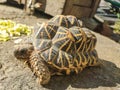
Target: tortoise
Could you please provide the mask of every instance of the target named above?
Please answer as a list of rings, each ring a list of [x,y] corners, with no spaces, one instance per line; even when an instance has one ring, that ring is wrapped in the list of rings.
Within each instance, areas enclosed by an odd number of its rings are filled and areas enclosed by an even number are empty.
[[[68,75],[72,73],[72,72],[77,74],[78,73],[82,71],[85,67],[91,66],[95,66],[99,64],[99,61],[97,52],[95,49],[96,44],[97,40],[95,35],[88,30],[87,28],[83,27],[81,27],[79,21],[73,16],[68,16],[58,15],[49,20],[47,23],[43,23],[36,28],[33,33],[28,39],[24,40],[20,43],[16,45],[15,46],[14,55],[17,59],[21,59],[26,60],[26,61],[33,72],[37,77],[39,82],[39,83],[43,85],[48,83],[49,82],[52,75]],[[62,24],[65,20],[67,21],[66,24]],[[55,20],[57,16],[57,21]]]

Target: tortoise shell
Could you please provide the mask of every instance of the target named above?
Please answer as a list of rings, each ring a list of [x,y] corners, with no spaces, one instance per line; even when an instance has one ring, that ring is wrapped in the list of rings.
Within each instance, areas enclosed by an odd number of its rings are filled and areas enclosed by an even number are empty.
[[[46,23],[42,23],[39,27],[33,34],[33,44],[35,48],[35,50],[39,51],[39,56],[47,63],[49,67],[56,70],[56,72],[60,72],[61,73],[65,71],[66,74],[70,74],[70,72],[74,72],[74,70],[77,74],[79,70],[80,71],[84,68],[88,66],[93,66],[97,63],[98,59],[98,57],[97,53],[95,49],[96,42],[97,40],[94,34],[93,34],[86,28],[82,28],[79,22],[76,17],[72,16],[68,16],[58,15],[54,17]]]
[[[48,22],[49,24],[53,24],[64,27],[69,28],[73,26],[76,26],[81,27],[82,25],[82,21],[78,20],[77,19],[75,16],[69,15],[66,16],[62,15],[56,15],[56,16],[49,20]]]

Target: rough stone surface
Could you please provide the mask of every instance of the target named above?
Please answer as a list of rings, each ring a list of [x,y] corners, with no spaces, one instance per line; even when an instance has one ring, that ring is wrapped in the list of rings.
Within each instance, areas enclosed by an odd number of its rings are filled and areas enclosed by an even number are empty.
[[[117,43],[111,40],[106,37],[102,36],[99,34],[95,33],[95,36],[96,34],[98,40],[96,48],[98,52],[99,56],[99,57],[101,60],[101,66],[99,67],[89,67],[77,75],[74,74],[69,76],[53,76],[51,80],[48,85],[42,86],[36,83],[36,78],[28,67],[27,65],[23,64],[23,62],[16,59],[13,55],[14,44],[13,41],[15,40],[11,40],[6,42],[0,42],[0,64],[2,64],[2,66],[0,69],[0,90],[120,90],[120,44]],[[8,18],[17,22],[20,22],[24,24],[31,25],[35,25],[36,22],[40,22],[47,21],[50,17],[42,13],[33,16],[29,16],[25,15],[21,9],[17,9],[17,8],[4,5],[1,5],[0,3],[0,18]]]

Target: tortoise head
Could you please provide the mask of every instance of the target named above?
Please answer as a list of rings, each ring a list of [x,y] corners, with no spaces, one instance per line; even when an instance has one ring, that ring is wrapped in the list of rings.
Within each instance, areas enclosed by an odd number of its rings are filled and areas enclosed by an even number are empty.
[[[18,59],[29,59],[30,56],[34,49],[33,45],[31,44],[17,44],[19,45],[15,45],[14,56]]]

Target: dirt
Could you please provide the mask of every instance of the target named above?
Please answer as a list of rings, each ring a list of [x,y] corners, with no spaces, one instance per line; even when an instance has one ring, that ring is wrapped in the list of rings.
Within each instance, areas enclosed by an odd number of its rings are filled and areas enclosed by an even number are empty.
[[[33,74],[31,70],[29,69],[27,65],[26,65],[22,62],[18,60],[13,56],[14,44],[14,40],[12,40],[5,42],[0,42],[0,90],[120,90],[120,44],[117,43],[112,40],[97,33],[93,32],[96,36],[98,40],[97,42],[96,49],[98,53],[99,57],[101,61],[101,65],[98,67],[89,67],[84,70],[80,73],[78,75],[74,74],[67,76],[53,76],[48,84],[44,86],[42,86],[37,83],[36,82],[36,78]],[[27,15],[23,13],[23,10],[18,8],[9,6],[5,4],[0,4],[0,19],[4,18],[5,19],[10,19],[16,22],[17,22],[33,26],[38,22],[45,22],[49,19],[51,18],[51,17],[41,12],[38,13],[38,11],[35,15],[31,16]]]

